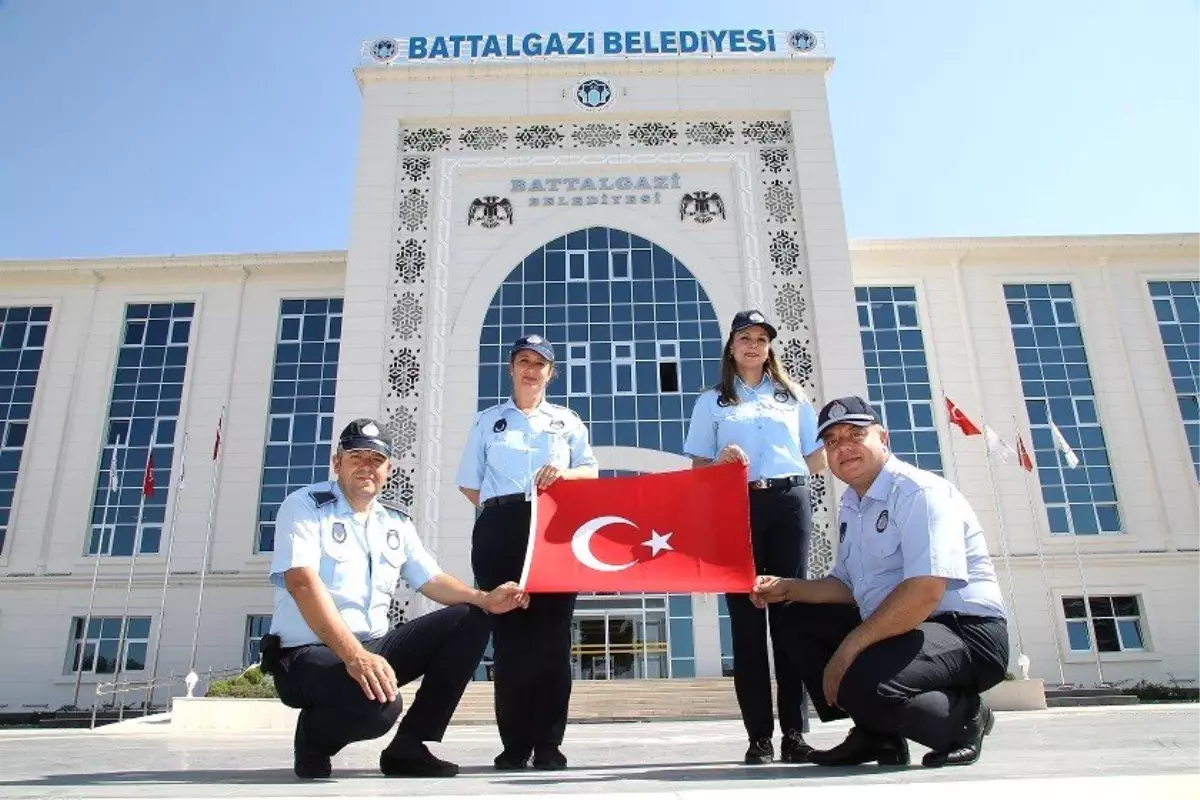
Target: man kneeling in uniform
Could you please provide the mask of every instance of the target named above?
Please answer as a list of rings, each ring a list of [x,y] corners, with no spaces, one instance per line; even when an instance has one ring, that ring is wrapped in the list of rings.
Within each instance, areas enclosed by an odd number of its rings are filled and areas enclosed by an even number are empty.
[[[276,588],[271,633],[263,641],[263,669],[272,673],[282,702],[300,710],[294,741],[296,776],[321,779],[332,774],[330,757],[352,742],[380,737],[393,727],[403,708],[398,688],[423,675],[422,684],[390,744],[380,753],[380,770],[387,775],[445,777],[457,774],[458,766],[433,756],[423,742],[440,740],[483,653],[491,627],[489,613],[503,613],[528,604],[528,597],[510,582],[484,594],[443,572],[423,547],[406,512],[377,498],[390,472],[391,441],[374,420],[362,419],[350,423],[342,432],[332,466],[337,480],[315,484],[288,495],[278,510],[270,579]],[[428,598],[449,606],[389,630],[388,608],[399,577]]]
[[[844,742],[830,750],[810,753],[809,761],[826,766],[852,766],[873,761],[890,765],[909,764],[908,738],[932,749],[922,760],[927,768],[975,763],[994,720],[980,693],[1004,680],[1009,650],[1004,606],[979,520],[962,494],[945,479],[902,462],[888,451],[888,436],[871,405],[859,397],[831,401],[819,414],[818,429],[833,474],[848,485],[839,508],[839,549],[832,575],[815,581],[759,576],[753,598],[757,604],[788,601],[781,615],[790,647],[821,721],[850,717],[855,725]]]

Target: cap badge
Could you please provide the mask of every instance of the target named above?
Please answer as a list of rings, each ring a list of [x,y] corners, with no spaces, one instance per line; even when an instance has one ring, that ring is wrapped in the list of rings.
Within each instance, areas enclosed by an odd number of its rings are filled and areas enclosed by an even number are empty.
[[[757,312],[753,312],[748,317],[750,321],[756,323],[760,323],[764,321],[764,317],[761,313]]]
[[[875,525],[877,532],[882,533],[887,527],[889,519],[888,511],[885,508],[878,517]]]
[[[395,530],[389,530],[386,540],[390,549],[395,550],[399,550],[401,541],[399,533]]]
[[[537,335],[531,335],[525,338],[528,344],[534,344],[534,345],[542,343],[543,339]]]
[[[381,434],[379,428],[373,423],[368,423],[361,428],[362,435],[369,437],[377,437]]]
[[[840,525],[839,532],[839,542],[843,542],[846,534],[847,527],[847,523],[843,521]]]
[[[835,420],[843,418],[848,413],[846,407],[839,402],[835,402],[830,408],[828,415],[829,419]]]
[[[502,418],[494,422],[493,428],[493,432],[497,433],[502,432],[506,429],[507,425],[506,420]]]
[[[332,537],[335,542],[339,544],[345,542],[347,535],[344,524],[340,522],[334,522],[332,528]]]

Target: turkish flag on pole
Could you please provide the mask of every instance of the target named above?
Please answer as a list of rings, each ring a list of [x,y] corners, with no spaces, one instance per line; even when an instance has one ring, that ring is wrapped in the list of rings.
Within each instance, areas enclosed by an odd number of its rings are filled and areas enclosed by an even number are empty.
[[[1020,464],[1027,472],[1032,472],[1034,468],[1030,455],[1024,444],[1022,437],[1019,434],[1017,439]]]
[[[755,576],[749,525],[748,477],[745,465],[732,463],[695,469],[638,476],[570,481],[559,480],[537,496],[532,510],[530,543],[520,585],[532,592],[620,591],[745,593],[751,590]]]
[[[981,435],[982,431],[946,396],[945,401],[950,423],[959,427],[962,432],[967,436],[976,435]]]
[[[153,454],[150,450],[147,460],[144,473],[143,484],[143,496],[148,497],[153,496],[155,485],[154,485],[153,462]]]

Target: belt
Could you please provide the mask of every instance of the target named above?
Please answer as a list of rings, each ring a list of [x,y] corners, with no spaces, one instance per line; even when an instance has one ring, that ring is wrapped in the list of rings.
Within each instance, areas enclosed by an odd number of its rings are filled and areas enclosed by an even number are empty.
[[[750,490],[767,489],[787,489],[808,484],[808,475],[795,475],[785,477],[764,479],[749,482],[748,486]]]
[[[481,507],[486,508],[519,502],[527,502],[528,497],[523,493],[510,494],[492,497],[482,502]]]

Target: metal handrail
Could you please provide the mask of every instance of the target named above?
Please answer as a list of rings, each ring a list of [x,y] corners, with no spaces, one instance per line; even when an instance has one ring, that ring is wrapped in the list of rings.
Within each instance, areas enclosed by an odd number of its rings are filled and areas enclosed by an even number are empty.
[[[95,697],[93,701],[90,728],[95,729],[99,700],[102,695],[109,694],[114,696],[131,692],[143,691],[147,693],[146,701],[143,706],[143,716],[148,716],[150,707],[150,699],[156,688],[187,680],[187,676],[179,675],[172,671],[168,676],[152,679],[136,679],[98,683],[95,688]],[[202,673],[196,673],[197,683],[239,675],[245,672],[246,668],[241,666],[221,669],[211,669]],[[118,720],[124,719],[125,704],[118,704]]]

